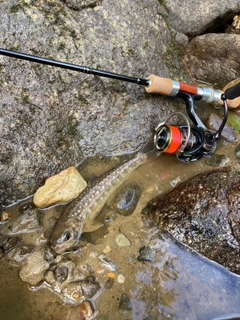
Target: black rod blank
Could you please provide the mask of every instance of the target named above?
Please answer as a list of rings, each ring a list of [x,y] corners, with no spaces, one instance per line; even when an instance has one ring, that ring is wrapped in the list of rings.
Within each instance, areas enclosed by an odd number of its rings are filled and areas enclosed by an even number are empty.
[[[115,73],[110,72],[92,68],[85,66],[81,66],[69,63],[59,61],[40,57],[22,53],[17,52],[0,48],[0,54],[6,56],[23,60],[27,60],[27,61],[39,63],[56,67],[59,67],[65,69],[69,69],[75,71],[106,77],[122,81],[125,81],[145,86],[149,86],[151,80],[145,79],[132,77]]]

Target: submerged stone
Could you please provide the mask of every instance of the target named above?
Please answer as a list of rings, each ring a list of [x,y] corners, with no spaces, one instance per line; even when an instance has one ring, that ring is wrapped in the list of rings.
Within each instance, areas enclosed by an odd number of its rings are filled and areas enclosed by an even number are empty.
[[[127,246],[131,246],[131,244],[127,237],[124,234],[120,233],[118,235],[117,233],[116,239],[116,243],[120,246],[124,247]]]
[[[239,262],[240,250],[240,221],[239,217],[240,191],[240,173],[232,167],[225,167],[224,168],[197,175],[188,181],[181,184],[166,194],[158,196],[149,202],[143,210],[142,213],[144,219],[151,219],[156,222],[160,230],[166,230],[172,234],[175,238],[190,246],[198,252],[215,261],[221,264],[233,272],[240,274],[240,266]]]
[[[124,216],[128,216],[132,214],[134,211],[138,203],[142,191],[140,185],[133,181],[124,183],[118,190],[117,190],[115,198],[113,199],[113,203],[112,208],[119,214]]]
[[[137,259],[140,261],[145,262],[143,261],[153,262],[154,260],[154,254],[151,248],[147,246],[144,246],[140,248],[139,251],[140,254]]]
[[[127,295],[123,293],[121,296],[119,304],[119,309],[121,310],[125,310],[129,311],[133,309],[132,308],[131,302]]]
[[[37,250],[39,251],[35,251],[30,255],[27,258],[19,273],[21,279],[26,282],[30,283],[31,285],[35,285],[44,279],[44,275],[46,270],[49,268],[49,264],[45,259],[44,254],[44,250]]]
[[[30,254],[35,250],[35,246],[31,244],[21,244],[14,248],[9,252],[6,254],[6,258],[7,260],[11,265],[18,266],[22,265],[23,263]]]
[[[235,154],[238,159],[240,158],[240,144],[236,147],[235,152]]]
[[[224,166],[229,162],[229,158],[224,155],[217,154],[213,154],[213,155],[205,160],[205,163],[210,166],[215,167]]]

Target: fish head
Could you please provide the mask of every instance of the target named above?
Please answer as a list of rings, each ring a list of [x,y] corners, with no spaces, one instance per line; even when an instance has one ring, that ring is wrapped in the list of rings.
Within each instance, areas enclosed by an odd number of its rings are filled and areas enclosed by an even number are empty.
[[[51,248],[58,254],[64,253],[65,251],[69,249],[77,243],[80,237],[80,233],[78,228],[72,224],[66,224],[60,225],[57,223],[54,229],[51,240]]]

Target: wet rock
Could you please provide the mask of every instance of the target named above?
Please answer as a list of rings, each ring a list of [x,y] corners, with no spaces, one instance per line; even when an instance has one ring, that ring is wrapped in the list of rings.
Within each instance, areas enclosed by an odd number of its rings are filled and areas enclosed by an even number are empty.
[[[38,209],[34,207],[30,208],[20,215],[18,215],[6,223],[0,226],[0,231],[2,234],[12,236],[12,235],[28,233],[36,231],[41,229],[42,227],[39,215]]]
[[[121,310],[125,310],[129,311],[133,309],[132,308],[131,302],[127,295],[123,293],[121,296],[119,304],[119,309]]]
[[[98,311],[96,310],[95,309],[93,305],[90,301],[86,300],[80,304],[78,308],[79,312],[79,319],[84,320],[89,320],[93,319],[98,315]]]
[[[31,244],[21,244],[23,245],[19,245],[6,254],[6,260],[12,265],[17,266],[21,266],[30,254],[35,250],[35,246]]]
[[[98,281],[96,281],[95,277],[91,276],[90,276],[85,279],[85,280],[81,282],[81,286],[83,294],[85,298],[92,298],[101,290],[101,286]]]
[[[205,163],[210,166],[215,167],[226,166],[229,161],[229,158],[224,155],[217,154],[213,154],[213,155],[205,160]]]
[[[221,118],[217,115],[213,113],[211,113],[208,118],[206,124],[207,128],[217,131],[219,128],[221,124],[223,119]],[[221,134],[222,137],[228,141],[232,142],[236,141],[236,135],[234,132],[233,128],[226,124]]]
[[[118,245],[123,247],[128,246],[130,247],[131,245],[131,243],[125,235],[121,233],[117,234],[116,238],[116,242]]]
[[[63,298],[67,303],[71,303],[75,305],[77,305],[84,300],[93,298],[95,295],[99,294],[101,290],[101,286],[100,285],[95,279],[96,278],[92,279],[87,278],[83,281],[78,281],[70,282],[62,291]]]
[[[84,190],[87,184],[78,171],[75,167],[70,167],[47,179],[44,186],[40,187],[36,192],[33,199],[35,205],[40,208],[44,208],[57,203],[59,204],[67,202],[71,200],[77,196],[80,192]]]
[[[105,289],[111,289],[113,287],[114,283],[114,278],[110,277],[109,277],[106,282],[104,286]]]
[[[240,158],[240,144],[236,147],[235,151],[236,157],[239,158]]]
[[[137,260],[143,262],[147,261],[150,262],[154,262],[154,255],[155,257],[154,253],[151,248],[147,246],[144,246],[139,249],[139,251],[140,255],[137,258]]]
[[[78,264],[73,261],[69,260],[65,260],[58,262],[54,270],[54,273],[56,281],[57,282],[64,286],[66,282],[67,283],[73,281],[82,280],[84,279],[86,275],[84,274],[78,265]]]
[[[117,267],[115,263],[114,263],[110,260],[109,260],[105,254],[101,254],[98,258],[102,266],[108,270],[113,272],[116,271],[117,271]]]
[[[17,246],[20,241],[20,238],[18,237],[7,237],[3,243],[2,247],[3,247],[4,252],[8,252]]]
[[[23,203],[19,208],[18,211],[22,214],[35,208],[36,208],[34,204],[35,203],[29,202],[25,202],[27,203]]]
[[[175,238],[190,246],[198,252],[226,267],[233,272],[240,274],[239,256],[240,252],[239,232],[240,226],[238,218],[238,211],[239,199],[240,173],[232,167],[225,167],[224,168],[197,175],[188,181],[179,185],[171,191],[155,198],[146,205],[142,212],[144,219],[151,219],[156,222],[160,230],[166,230],[172,234]]]
[[[45,275],[45,280],[48,284],[53,285],[56,281],[55,276],[53,271],[50,270],[46,272]]]
[[[54,271],[55,276],[57,281],[62,282],[66,280],[68,276],[68,267],[63,265],[61,265],[57,267]]]
[[[11,217],[10,214],[4,211],[1,211],[0,214],[0,223],[3,223],[9,221]]]
[[[49,268],[49,264],[45,259],[45,253],[43,249],[37,251],[35,251],[30,255],[27,258],[19,273],[20,278],[24,281],[30,283],[31,285],[35,285],[44,279],[44,275],[46,270]]]
[[[116,195],[112,201],[112,209],[116,210],[118,214],[125,216],[127,216],[131,215],[134,211],[138,203],[142,191],[139,185],[135,182],[129,182],[125,183],[117,190]]]

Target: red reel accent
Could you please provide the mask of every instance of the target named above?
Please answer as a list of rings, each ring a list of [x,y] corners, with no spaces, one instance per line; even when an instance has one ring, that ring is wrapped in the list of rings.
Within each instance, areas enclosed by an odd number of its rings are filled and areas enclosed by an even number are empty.
[[[173,126],[169,126],[170,134],[170,140],[168,146],[164,151],[165,153],[174,154],[179,148],[182,142],[182,136],[180,131],[178,127]]]

